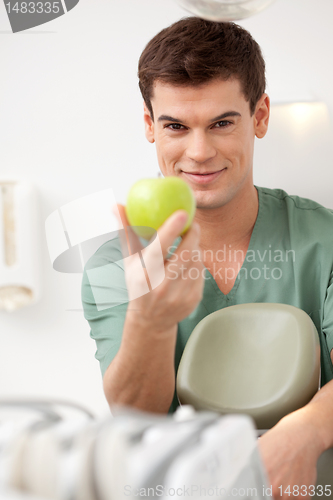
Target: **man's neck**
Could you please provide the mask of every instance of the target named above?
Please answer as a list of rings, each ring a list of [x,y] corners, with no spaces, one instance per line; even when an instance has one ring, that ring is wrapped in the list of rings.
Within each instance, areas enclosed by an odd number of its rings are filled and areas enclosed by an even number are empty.
[[[233,248],[242,248],[248,246],[257,217],[259,204],[258,199],[258,193],[255,187],[253,186],[244,193],[239,196],[234,198],[227,204],[221,207],[212,209],[203,209],[197,208],[195,217],[195,221],[199,223],[201,230],[200,247],[203,249],[217,250],[225,244]]]

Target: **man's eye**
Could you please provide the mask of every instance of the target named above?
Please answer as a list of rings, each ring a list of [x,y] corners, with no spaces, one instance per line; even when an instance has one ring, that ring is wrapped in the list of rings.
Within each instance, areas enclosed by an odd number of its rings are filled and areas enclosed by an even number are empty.
[[[166,128],[170,128],[172,130],[181,130],[181,127],[184,128],[184,126],[178,123],[174,123],[166,125]]]
[[[216,128],[223,128],[231,124],[231,122],[223,120],[223,121],[218,122],[214,125],[219,127]]]

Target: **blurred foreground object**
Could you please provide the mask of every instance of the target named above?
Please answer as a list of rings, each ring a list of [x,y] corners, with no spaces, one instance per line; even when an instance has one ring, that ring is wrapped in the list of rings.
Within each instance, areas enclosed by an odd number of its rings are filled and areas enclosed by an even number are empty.
[[[177,0],[179,5],[189,12],[201,18],[216,22],[240,20],[251,16],[258,13],[275,1],[276,0]]]
[[[195,412],[191,407],[181,407],[174,415],[157,415],[119,407],[113,409],[114,416],[97,420],[85,409],[70,403],[56,401],[0,400],[0,499],[16,500],[16,494],[19,500],[38,498],[42,500],[116,500],[146,496],[153,499],[182,498],[189,495],[194,498],[209,499],[226,498],[233,488],[233,497],[241,500],[247,488],[251,488],[252,498],[268,500],[266,477],[258,450],[255,428],[250,417],[240,415],[223,417],[213,412]]]

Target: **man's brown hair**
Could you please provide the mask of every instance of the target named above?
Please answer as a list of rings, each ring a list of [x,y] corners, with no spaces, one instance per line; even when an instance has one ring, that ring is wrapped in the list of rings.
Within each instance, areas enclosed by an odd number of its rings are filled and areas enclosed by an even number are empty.
[[[225,80],[232,78],[239,79],[245,99],[249,102],[251,115],[254,113],[256,105],[265,90],[266,85],[265,76],[265,63],[259,46],[250,33],[235,23],[229,22],[214,22],[195,17],[186,17],[162,30],[147,44],[140,57],[138,67],[139,87],[152,119],[154,119],[151,101],[153,94],[153,85],[157,80],[177,86],[199,86],[217,78]]]

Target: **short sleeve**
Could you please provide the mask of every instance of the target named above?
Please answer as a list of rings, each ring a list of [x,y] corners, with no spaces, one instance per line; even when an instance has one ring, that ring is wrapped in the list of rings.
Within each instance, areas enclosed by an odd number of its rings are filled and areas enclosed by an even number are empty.
[[[333,348],[333,270],[331,273],[324,304],[323,325],[323,332],[325,335],[328,348],[330,353]]]
[[[97,349],[94,357],[99,361],[102,378],[106,370],[118,351],[121,343],[122,335],[128,304],[128,296],[126,287],[124,269],[119,240],[115,239],[107,242],[99,248],[86,264],[84,269],[81,290],[81,298],[85,318],[88,322],[90,327],[90,337],[95,340]]]

